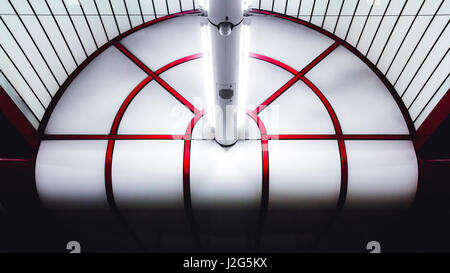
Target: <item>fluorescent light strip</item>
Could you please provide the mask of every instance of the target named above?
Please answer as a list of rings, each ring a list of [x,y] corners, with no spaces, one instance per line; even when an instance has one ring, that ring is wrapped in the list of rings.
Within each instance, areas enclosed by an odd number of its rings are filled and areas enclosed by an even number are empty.
[[[211,38],[210,27],[207,23],[201,27],[202,41],[203,51],[203,55],[204,85],[205,91],[207,119],[210,126],[215,127],[215,110],[214,91],[213,68],[211,52],[212,52],[211,47]]]
[[[238,112],[237,121],[238,129],[244,125],[246,112],[246,101],[248,86],[248,67],[250,35],[250,26],[245,22],[242,26],[240,38],[240,47],[239,74],[238,107]]]

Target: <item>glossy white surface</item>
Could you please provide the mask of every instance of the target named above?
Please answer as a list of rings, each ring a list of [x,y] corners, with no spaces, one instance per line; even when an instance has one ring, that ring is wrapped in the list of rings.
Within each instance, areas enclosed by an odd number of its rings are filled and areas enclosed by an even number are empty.
[[[165,206],[176,207],[182,210],[183,204],[183,185],[181,172],[182,172],[184,142],[180,140],[122,140],[115,143],[112,168],[112,179],[115,199],[119,207],[123,205],[126,206],[141,206],[150,208],[154,207]]]
[[[334,134],[335,132],[331,119],[324,105],[319,98],[303,81],[298,81],[268,106],[258,114],[265,126],[268,134]]]
[[[184,134],[193,116],[192,112],[182,104],[170,93],[153,80],[143,88],[139,94],[138,93],[126,110],[120,124],[118,134]]]
[[[293,75],[285,70],[267,62],[251,58],[249,59],[248,78],[248,89],[246,99],[247,108],[253,110],[260,105],[281,87],[293,77]]]
[[[418,165],[412,141],[368,141],[356,140],[354,141],[345,141],[347,151],[348,165],[349,170],[347,198],[345,208],[358,207],[375,207],[406,206],[410,205],[414,199],[417,190],[418,172]]]
[[[102,140],[88,141],[41,141],[36,164],[36,187],[41,200],[47,206],[53,208],[108,208],[106,197],[105,184],[105,158],[107,142]]]
[[[261,134],[259,129],[255,121],[247,115],[246,115],[243,123],[241,127],[239,127],[238,132],[239,136],[239,140],[252,139],[261,139]],[[213,129],[208,123],[206,119],[208,118],[208,114],[204,114],[206,115],[200,119],[195,125],[192,134],[192,139],[199,140],[206,139],[210,140],[214,139]]]
[[[201,57],[200,59],[192,60],[174,67],[159,75],[165,81],[181,95],[198,109],[201,110],[205,108],[205,103],[204,99],[205,95],[204,88],[204,83],[203,60]]]
[[[282,19],[259,16],[255,16],[251,18],[251,28],[250,51],[268,56],[283,62],[298,70],[302,69],[327,48],[331,45],[334,41],[323,35],[302,25],[293,23]]]
[[[394,99],[382,82],[363,62],[349,51],[343,47],[339,47],[323,60],[310,71],[306,75],[321,91],[329,101],[337,115],[344,134],[408,134],[406,123]],[[345,62],[345,66],[341,65]]]
[[[183,182],[182,172],[183,168],[183,153],[184,141],[180,140],[125,140],[116,142],[113,156],[112,173],[112,182],[115,201],[119,209],[135,229],[166,233],[168,232],[185,233],[189,231],[184,209]]]
[[[113,47],[110,47],[92,61],[73,81],[68,87],[57,104],[50,118],[45,131],[46,134],[109,134],[114,118],[122,103],[130,92],[146,77],[145,73],[117,49]]]
[[[236,243],[236,248],[241,248],[251,227],[257,222],[261,203],[262,169],[261,136],[255,122],[247,116],[246,130],[240,131],[240,139],[233,147],[223,148],[213,140],[213,134],[206,124],[207,113],[194,127],[190,152],[190,185],[193,211],[199,230],[211,237],[211,245],[223,245],[225,239]],[[175,238],[182,240],[189,229],[186,219],[183,192],[183,162],[184,140],[120,140],[115,143],[112,165],[113,190],[118,208],[136,231],[151,234],[150,245],[160,237],[161,249],[177,244]],[[279,245],[290,245],[299,231],[308,228],[315,230],[327,221],[336,207],[341,181],[340,156],[336,140],[269,140],[269,211],[267,221],[269,229],[290,234],[263,239],[270,241],[284,241]],[[390,93],[370,69],[346,49],[339,47],[306,75],[326,96],[336,113],[345,134],[408,134],[406,124]],[[46,129],[48,134],[108,134],[117,111],[126,97],[147,75],[115,48],[110,48],[95,59],[75,79],[59,102]],[[356,206],[407,205],[414,199],[417,182],[417,161],[412,143],[408,141],[360,141],[346,141],[349,169],[348,195],[345,209]],[[36,172],[39,195],[43,202],[52,206],[100,206],[107,208],[104,174],[107,141],[43,141],[39,151]],[[268,17],[252,17],[252,52],[266,55],[287,63],[297,70],[302,68],[331,44],[331,40],[300,25]],[[134,99],[126,110],[119,128],[119,134],[183,134],[194,115],[153,79]],[[123,44],[151,68],[155,70],[168,63],[188,55],[201,52],[199,28],[196,35],[197,17],[191,16],[175,19],[150,26],[125,39]],[[335,134],[329,114],[317,96],[300,80],[259,114],[270,134]],[[252,110],[275,92],[294,75],[265,61],[250,59],[249,88],[247,95],[247,107]],[[201,58],[176,66],[160,75],[163,79],[200,110],[204,109],[203,65]],[[278,209],[284,209],[288,214],[273,214]],[[319,208],[319,214],[304,213]],[[234,235],[222,237],[221,230]],[[271,118],[270,111],[275,111],[276,120]],[[436,100],[446,92],[436,94]],[[220,211],[231,212],[224,216]],[[164,4],[157,9],[164,11]]]
[[[207,140],[201,141],[193,140],[191,144],[190,175],[191,200],[195,218],[199,229],[204,232],[221,236],[228,234],[240,234],[250,231],[257,222],[261,199],[262,171],[261,142],[257,140],[239,141],[234,145],[228,148],[221,147],[215,140]]]
[[[211,208],[236,208],[243,209],[259,207],[260,196],[261,192],[262,175],[261,142],[256,140],[243,141],[239,141],[233,146],[226,148],[219,145],[213,140],[209,140],[201,141],[193,140],[191,144],[190,176],[191,184],[191,196],[194,209],[204,206]]]
[[[171,62],[189,55],[198,53],[202,51],[201,43],[200,22],[200,17],[194,16],[188,16],[180,18],[176,18],[161,22],[136,32],[121,40],[122,44],[145,64],[154,71]],[[179,30],[182,25],[182,31]]]
[[[269,209],[305,209],[309,208],[314,209],[325,208],[333,210],[339,195],[341,172],[339,151],[337,141],[333,140],[269,140],[269,164],[270,168],[269,177],[269,190],[270,194],[269,199]]]

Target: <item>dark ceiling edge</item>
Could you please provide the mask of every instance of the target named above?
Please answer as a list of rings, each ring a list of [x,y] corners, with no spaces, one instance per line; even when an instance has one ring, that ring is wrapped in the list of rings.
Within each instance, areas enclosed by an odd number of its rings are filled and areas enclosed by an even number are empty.
[[[37,149],[39,142],[39,137],[37,131],[10,97],[0,85],[0,111],[10,122],[14,127],[24,138],[26,142],[33,150]]]
[[[450,114],[450,93],[448,89],[446,94],[442,97],[438,103],[416,131],[416,147],[419,151],[427,141],[436,131],[439,127]]]

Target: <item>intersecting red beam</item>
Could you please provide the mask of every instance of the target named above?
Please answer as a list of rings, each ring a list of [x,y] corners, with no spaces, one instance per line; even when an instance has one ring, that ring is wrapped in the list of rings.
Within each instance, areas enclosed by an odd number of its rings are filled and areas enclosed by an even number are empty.
[[[380,79],[391,94],[396,103],[400,110],[406,122],[410,135],[413,136],[415,132],[415,128],[413,122],[409,113],[405,105],[393,86],[380,70],[366,57],[360,52],[350,44],[346,41],[320,27],[306,21],[271,11],[255,9],[251,9],[250,12],[257,14],[261,14],[273,16],[279,18],[293,22],[304,26],[314,30],[322,34],[339,43],[343,46],[350,51],[370,68],[378,77]]]
[[[202,54],[195,54],[181,58],[166,65],[157,70],[153,75],[150,75],[146,78],[133,89],[122,104],[114,120],[113,125],[110,132],[111,135],[116,135],[118,130],[119,124],[126,110],[131,102],[136,96],[151,80],[155,78],[155,75],[159,75],[164,72],[173,67],[186,62],[200,58],[201,58]]]
[[[339,46],[340,42],[335,42],[311,62],[301,70],[295,74],[296,75],[292,78],[278,90],[267,99],[259,106],[253,111],[257,114],[260,112],[272,102],[276,99],[282,94],[290,87],[302,77],[316,65],[327,56],[335,49]],[[277,61],[277,63],[282,63],[278,61]]]
[[[184,11],[157,18],[153,20],[149,21],[130,29],[123,33],[117,36],[113,39],[103,45],[86,58],[70,75],[64,82],[59,89],[51,101],[46,110],[39,126],[38,133],[40,135],[44,135],[44,132],[47,125],[50,117],[54,109],[62,96],[68,87],[84,68],[89,64],[98,56],[112,45],[117,42],[131,34],[135,32],[144,28],[163,21],[173,18],[185,15],[192,14],[196,14],[200,12],[199,10],[187,10],[189,11]]]
[[[190,141],[190,133],[195,123],[189,124],[186,135],[117,135],[118,129],[121,121],[126,110],[132,101],[137,95],[150,81],[154,79],[181,102],[192,111],[198,114],[193,118],[197,117],[200,112],[177,92],[160,78],[158,75],[177,65],[200,58],[202,54],[194,54],[174,61],[162,67],[155,72],[152,71],[122,46],[118,42],[114,45],[119,48],[119,49],[142,69],[150,75],[146,78],[135,87],[126,98],[119,109],[114,119],[109,135],[60,135],[46,136],[47,138],[60,139],[107,139],[108,141],[105,160],[105,185],[107,200],[111,208],[117,213],[119,217],[123,218],[118,209],[115,201],[112,182],[112,159],[116,140],[147,139],[164,139],[168,140],[175,139]]]
[[[154,79],[170,93],[183,104],[188,108],[195,114],[201,112],[197,109],[174,89],[157,75],[158,74],[154,72],[128,50],[122,45],[118,42],[115,42],[114,45],[125,55],[137,65]]]

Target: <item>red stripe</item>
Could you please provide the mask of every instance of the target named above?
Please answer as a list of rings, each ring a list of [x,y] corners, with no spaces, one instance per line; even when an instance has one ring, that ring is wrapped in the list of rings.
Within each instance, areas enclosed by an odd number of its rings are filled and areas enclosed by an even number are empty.
[[[51,101],[40,123],[38,131],[41,136],[43,135],[47,126],[48,121],[56,105],[68,87],[71,83],[82,70],[94,59],[104,51],[116,42],[133,33],[141,29],[159,22],[165,21],[165,20],[184,15],[191,14],[199,13],[199,10],[191,10],[173,14],[155,19],[147,22],[141,25],[135,27],[125,32],[106,43],[94,52],[79,65],[70,75],[64,82],[59,89]]]
[[[264,213],[264,218],[267,213],[268,209],[269,197],[269,161],[268,144],[268,140],[263,140],[261,141],[262,151],[262,169],[263,173],[262,178],[262,189],[261,204],[261,208],[263,215]]]
[[[107,147],[105,163],[105,185],[107,200],[110,207],[116,212],[118,212],[115,201],[113,192],[112,181],[112,159],[114,147],[115,143],[113,139],[110,139],[108,142]]]
[[[198,234],[192,207],[191,195],[190,186],[190,159],[191,139],[191,135],[195,125],[201,117],[205,114],[205,110],[203,110],[195,115],[189,124],[186,130],[186,134],[189,138],[185,140],[184,144],[183,165],[183,188],[184,206],[188,222],[189,222],[193,235],[198,247],[201,247],[200,240]]]
[[[43,136],[41,139],[63,139],[64,136],[44,136],[46,126],[51,115],[58,102],[70,84],[89,63],[104,51],[112,45],[128,35],[147,26],[181,15],[197,13],[197,10],[192,10],[165,16],[145,23],[127,31],[102,46],[83,61],[65,81],[54,96],[45,112],[39,127],[38,131],[41,136]],[[115,205],[112,186],[111,172],[113,151],[114,147],[114,138],[110,139],[108,135],[108,143],[105,162],[105,183],[108,202],[111,208],[136,240],[141,247],[143,246],[139,239],[128,224]],[[163,67],[159,71],[161,73],[183,61],[182,59],[181,59]],[[118,124],[120,123],[119,112],[116,116],[118,119],[113,126],[115,126],[115,130],[117,133]],[[95,135],[85,139],[103,139],[102,136],[95,136]],[[178,99],[183,98],[177,93],[172,93]],[[128,103],[132,100],[133,94],[129,94]],[[191,104],[190,110],[194,112],[197,111]],[[149,136],[134,136],[138,138],[144,138]],[[74,139],[80,136],[70,136],[68,137]],[[123,103],[123,107],[122,112],[127,108]],[[192,58],[194,59],[198,57],[195,53]],[[162,80],[159,78],[160,85]],[[184,135],[182,139],[186,139]],[[152,135],[151,139],[154,139]],[[142,89],[143,86],[139,87]]]
[[[336,135],[309,135],[305,134],[305,135],[300,134],[298,135],[265,135],[263,139],[270,140],[331,140],[335,139],[352,140],[412,140],[410,135],[344,135],[340,136]]]
[[[197,109],[174,89],[168,84],[163,80],[154,72],[149,68],[135,56],[122,45],[117,42],[113,44],[125,55],[137,65],[144,71],[151,76],[163,87],[177,99],[189,109],[194,113],[196,114],[200,111]]]
[[[189,11],[185,11],[177,13],[172,14],[155,19],[142,24],[123,33],[119,36],[114,39],[116,41],[121,39],[141,29],[159,22],[163,21],[184,15],[193,14],[199,13],[201,11],[197,10],[187,10]]]
[[[340,42],[335,42],[323,52],[318,56],[310,63],[300,71],[290,80],[279,89],[253,111],[257,114],[260,112],[272,102],[276,99],[290,87],[302,77],[316,65],[327,56],[335,49],[339,46]]]
[[[320,90],[310,81],[305,77],[300,78],[304,83],[310,87],[313,92],[317,95],[327,110],[331,118],[337,135],[343,135],[342,130],[336,114],[334,110],[329,102]]]
[[[341,44],[353,53],[367,65],[378,77],[384,84],[396,102],[407,124],[411,136],[414,136],[415,128],[411,118],[407,109],[402,100],[398,94],[395,89],[389,81],[384,75],[375,65],[356,49],[346,41],[323,29],[315,25],[308,22],[281,14],[269,11],[254,9],[252,9],[251,12],[257,14],[262,14],[269,15],[291,21],[305,26],[321,33]]]
[[[360,135],[356,134],[350,135],[341,135],[343,136],[324,134],[282,134],[278,135],[272,134],[265,134],[261,136],[265,140],[283,140],[308,139],[312,140],[331,139],[336,139],[341,138],[345,140],[412,140],[411,135]],[[111,140],[109,139],[118,140],[143,140],[147,139],[174,140],[185,140],[190,139],[190,133],[183,135],[109,135],[46,135],[42,138],[45,140]]]
[[[299,72],[290,66],[277,60],[270,57],[255,53],[250,53],[249,56],[256,59],[262,60],[275,65],[286,70],[292,74],[294,74],[294,75],[298,73]]]
[[[159,75],[164,72],[174,67],[175,66],[186,62],[189,61],[197,59],[202,58],[202,53],[196,53],[198,54],[193,54],[177,60],[166,65],[162,67],[155,72],[158,76]]]
[[[409,132],[412,137],[415,133],[415,128],[409,113],[407,109],[402,100],[395,89],[384,75],[375,65],[356,49],[348,43],[343,43],[343,46],[349,50],[366,64],[378,77],[380,79],[391,94],[393,98],[401,112],[407,125]]]
[[[341,39],[329,32],[317,26],[302,20],[287,16],[284,15],[279,13],[264,10],[252,9],[249,11],[256,14],[261,14],[274,16],[280,18],[297,23],[303,25],[307,27],[315,30],[319,32],[336,41],[340,41]]]
[[[254,111],[247,110],[247,114],[256,122],[261,134],[262,163],[262,176],[261,195],[260,210],[259,221],[256,234],[257,245],[259,245],[262,235],[263,228],[266,221],[267,214],[268,210],[269,200],[269,160],[268,141],[265,137],[267,132],[265,127],[261,119],[257,115]],[[258,247],[256,245],[256,250]]]
[[[19,167],[24,166],[30,166],[30,165],[35,162],[31,159],[15,158],[0,158],[0,167],[5,167],[7,168],[15,166]]]
[[[183,186],[184,204],[186,211],[188,215],[188,219],[190,220],[193,218],[189,216],[192,214],[192,208],[190,190],[190,153],[191,141],[192,140],[188,139],[184,141],[184,146],[183,167]]]
[[[147,77],[133,89],[124,101],[118,111],[113,122],[110,132],[110,135],[104,136],[100,135],[94,136],[82,136],[85,137],[92,137],[86,139],[91,139],[93,138],[100,139],[104,138],[109,139],[107,149],[105,168],[105,184],[107,199],[110,206],[118,214],[120,218],[123,218],[117,208],[114,197],[112,182],[112,176],[111,172],[112,166],[112,158],[115,144],[115,140],[136,139],[187,139],[191,136],[185,135],[116,135],[118,130],[119,125],[126,110],[131,102],[142,89],[154,78],[160,78],[150,70],[151,75]],[[179,59],[170,63],[158,70],[158,74],[163,72],[177,65],[200,57],[199,53]],[[72,139],[77,139],[81,136],[73,135],[71,136],[55,136],[58,137],[68,137]],[[136,62],[141,62],[137,59],[136,57]],[[135,56],[128,56],[131,58]],[[141,64],[144,66],[144,71],[145,65]]]
[[[297,73],[290,67],[277,60],[260,55],[251,55],[251,56],[271,63],[292,73],[296,73],[293,79],[300,79],[311,88],[311,89],[319,98],[325,107],[332,120],[336,135],[287,135],[275,136],[271,135],[269,136],[262,133],[263,144],[268,150],[267,141],[272,137],[276,137],[279,139],[305,139],[309,138],[320,139],[337,139],[340,156],[341,176],[340,190],[335,212],[331,219],[332,223],[343,208],[345,204],[348,186],[348,164],[344,138],[340,124],[336,114],[330,103],[319,89],[303,75],[312,68],[308,66],[312,67],[325,57],[338,46],[338,43],[336,42],[324,52],[309,65],[301,71]],[[269,103],[273,101],[288,88],[282,89],[288,84],[293,81],[291,80],[271,97]],[[267,186],[262,186],[263,188],[267,187],[267,197],[263,197],[268,199],[268,151],[267,154],[267,162],[263,159],[263,169],[265,164],[267,164]],[[249,112],[253,114],[252,118],[259,123],[259,120],[254,112]],[[265,209],[267,212],[268,205],[268,200],[267,202],[267,206]],[[306,72],[301,72],[307,69]],[[375,136],[369,136],[373,138]],[[268,103],[263,103],[263,105]]]
[[[123,116],[125,111],[131,102],[136,96],[153,78],[152,76],[148,76],[130,93],[122,104],[114,120],[113,125],[111,129],[110,134],[114,135],[117,134],[119,124]],[[158,75],[180,64],[193,60],[200,58],[202,54],[195,54],[188,56],[184,57],[170,63],[157,70],[156,73]]]
[[[117,134],[119,124],[127,108],[136,95],[153,79],[152,76],[148,76],[140,83],[135,87],[122,104],[114,119],[112,127],[109,133],[113,135]]]
[[[336,204],[335,217],[332,218],[334,218],[338,215],[343,208],[345,204],[347,194],[348,184],[348,163],[345,142],[342,138],[339,138],[338,141],[339,150],[340,154],[341,170],[341,179],[340,190],[337,205]],[[334,221],[334,219],[331,220]]]
[[[202,116],[206,113],[205,110],[201,110],[203,111],[198,112],[194,117],[189,124],[185,134],[187,135],[191,135],[194,127],[195,125]]]
[[[134,140],[157,139],[163,139],[161,140],[168,139],[181,140],[188,139],[190,135],[137,135],[131,134],[129,135],[46,135],[42,138],[45,140]]]
[[[264,138],[267,133],[266,129],[262,121],[257,114],[253,111],[247,110],[247,113],[257,124],[261,134],[261,137]]]

